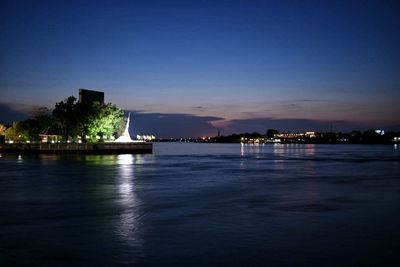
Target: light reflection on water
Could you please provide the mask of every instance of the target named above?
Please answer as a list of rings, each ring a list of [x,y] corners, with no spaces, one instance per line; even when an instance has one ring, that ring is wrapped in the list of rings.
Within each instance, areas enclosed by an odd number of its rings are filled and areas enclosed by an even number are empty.
[[[116,225],[116,231],[125,243],[135,246],[142,245],[142,240],[136,235],[140,225],[140,212],[139,210],[140,202],[135,192],[135,179],[134,170],[136,161],[141,161],[140,155],[123,154],[124,155],[118,155],[116,161],[118,173],[117,178],[118,196],[116,200],[122,211],[120,215],[119,221]]]
[[[134,156],[129,154],[124,155],[118,155],[117,160],[117,166],[118,174],[117,178],[118,192],[121,199],[123,203],[127,203],[127,205],[134,204],[135,199],[134,198],[133,186],[134,180]]]
[[[273,151],[274,155],[281,157],[301,157],[305,156],[307,157],[311,157],[315,155],[315,144],[280,144],[277,143],[273,144]]]

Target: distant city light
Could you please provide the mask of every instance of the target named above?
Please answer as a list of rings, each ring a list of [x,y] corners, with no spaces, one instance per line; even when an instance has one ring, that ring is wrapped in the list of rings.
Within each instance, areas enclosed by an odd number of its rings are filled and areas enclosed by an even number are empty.
[[[137,140],[148,141],[152,141],[156,139],[157,138],[153,135],[138,135],[136,136]]]

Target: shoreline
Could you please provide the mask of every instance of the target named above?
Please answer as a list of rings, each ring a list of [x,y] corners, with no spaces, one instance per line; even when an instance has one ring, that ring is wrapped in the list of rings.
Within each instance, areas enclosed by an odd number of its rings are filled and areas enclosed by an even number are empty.
[[[151,154],[153,150],[152,143],[79,143],[31,143],[14,143],[10,144],[6,143],[4,144],[0,144],[0,153],[15,153],[38,154],[73,154],[71,153],[80,154]]]

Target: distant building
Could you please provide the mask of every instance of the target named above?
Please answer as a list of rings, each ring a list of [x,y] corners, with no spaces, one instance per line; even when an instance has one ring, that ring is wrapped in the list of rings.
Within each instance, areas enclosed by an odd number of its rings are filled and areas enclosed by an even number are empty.
[[[79,89],[79,102],[83,104],[90,104],[94,102],[97,102],[104,103],[104,92],[97,91],[85,89]]]
[[[305,142],[308,140],[315,138],[319,138],[322,136],[321,135],[313,131],[308,131],[304,133],[280,133],[274,134],[273,139],[274,140],[277,142]]]
[[[274,134],[274,138],[293,139],[304,138],[305,136],[305,134],[303,133],[276,133],[278,134]]]
[[[317,136],[316,133],[317,132],[311,131],[307,131],[309,132],[305,132],[305,136],[311,138],[315,138]]]

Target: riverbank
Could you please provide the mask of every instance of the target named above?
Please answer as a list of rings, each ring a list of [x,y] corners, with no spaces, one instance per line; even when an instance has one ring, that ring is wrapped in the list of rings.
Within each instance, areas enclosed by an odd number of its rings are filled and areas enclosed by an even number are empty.
[[[44,154],[63,154],[67,153],[86,154],[139,154],[152,153],[152,143],[72,143],[14,143],[10,144],[6,143],[7,144],[0,144],[0,153],[21,153]]]

